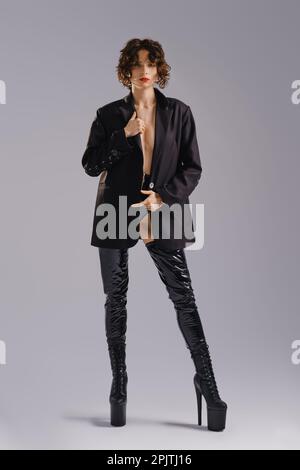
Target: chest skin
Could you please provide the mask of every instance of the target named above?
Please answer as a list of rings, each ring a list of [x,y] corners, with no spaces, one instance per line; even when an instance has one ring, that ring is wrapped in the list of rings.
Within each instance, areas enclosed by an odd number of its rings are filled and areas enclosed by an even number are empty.
[[[151,108],[139,108],[135,106],[137,117],[143,120],[145,124],[145,128],[144,132],[140,134],[141,138],[142,147],[143,153],[143,172],[149,174],[150,174],[152,165],[152,161],[155,138],[155,131],[156,109],[156,104]]]
[[[143,133],[140,134],[143,154],[143,173],[149,174],[151,173],[153,152],[154,151],[155,135],[156,107],[156,103],[153,107],[149,108],[139,108],[135,105],[136,113],[137,117],[143,120],[145,125],[145,129]],[[149,242],[153,240],[152,236],[150,218],[149,212],[141,221],[139,226],[140,236],[145,242]],[[147,196],[139,198],[144,200]]]

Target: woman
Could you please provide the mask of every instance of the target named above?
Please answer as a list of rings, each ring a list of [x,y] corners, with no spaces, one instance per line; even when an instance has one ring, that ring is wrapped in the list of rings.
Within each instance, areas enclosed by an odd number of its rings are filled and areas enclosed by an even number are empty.
[[[185,255],[184,248],[195,241],[193,222],[189,208],[189,196],[198,183],[202,172],[194,119],[190,107],[179,99],[167,97],[153,85],[157,83],[164,89],[169,77],[170,66],[166,63],[163,49],[159,43],[150,39],[131,39],[122,50],[117,68],[118,80],[130,90],[129,94],[98,109],[90,131],[88,142],[82,160],[82,165],[89,176],[100,176],[94,214],[91,244],[98,247],[103,288],[106,295],[105,310],[106,334],[113,378],[110,394],[111,424],[117,426],[126,424],[127,385],[126,352],[128,269],[128,249],[142,239],[155,265],[177,313],[177,321],[195,366],[194,384],[197,398],[198,424],[201,426],[202,394],[207,402],[208,430],[219,431],[225,429],[227,405],[221,400],[215,379],[208,347],[197,308]],[[142,211],[142,217],[135,219],[133,211]],[[184,210],[170,211],[170,206]],[[161,212],[162,218],[156,217]],[[133,225],[138,231],[132,230]],[[155,218],[156,226],[152,222]]]

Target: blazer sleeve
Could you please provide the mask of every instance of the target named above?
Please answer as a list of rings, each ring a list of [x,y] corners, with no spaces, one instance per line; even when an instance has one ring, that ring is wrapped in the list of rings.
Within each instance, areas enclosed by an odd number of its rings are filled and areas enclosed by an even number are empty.
[[[110,168],[131,151],[132,146],[127,140],[124,128],[113,131],[111,135],[108,135],[103,124],[103,119],[101,113],[101,108],[99,108],[96,113],[96,117],[92,123],[85,151],[82,158],[82,166],[87,174],[94,177],[99,176],[102,171]]]
[[[195,121],[190,107],[188,105],[182,120],[182,127],[181,140],[179,154],[179,168],[176,173],[165,185],[156,187],[152,190],[159,193],[162,199],[162,201],[170,205],[181,201],[190,195],[197,185],[201,177],[202,169],[198,144],[197,139]]]

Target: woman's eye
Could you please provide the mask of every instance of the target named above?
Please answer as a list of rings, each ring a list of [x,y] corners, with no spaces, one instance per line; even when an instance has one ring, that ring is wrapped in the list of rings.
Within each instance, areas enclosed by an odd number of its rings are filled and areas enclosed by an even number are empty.
[[[138,67],[142,65],[143,64],[135,63],[133,65],[134,67]],[[156,65],[155,63],[148,63],[148,66],[152,67]]]

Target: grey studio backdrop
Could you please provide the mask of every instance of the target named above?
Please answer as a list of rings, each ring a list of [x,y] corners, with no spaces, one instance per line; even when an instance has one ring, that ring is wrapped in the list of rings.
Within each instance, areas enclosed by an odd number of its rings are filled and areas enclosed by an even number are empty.
[[[0,446],[4,449],[190,449],[299,448],[300,423],[299,401],[300,365],[292,346],[300,337],[299,310],[299,135],[300,103],[292,98],[292,83],[299,79],[299,1],[255,0],[138,2],[59,0],[0,1],[0,77],[7,100],[0,105],[1,197],[1,312],[0,339],[7,355],[0,368]],[[90,246],[91,225],[98,179],[86,176],[80,163],[96,108],[128,93],[117,80],[115,71],[121,47],[132,37],[150,37],[161,42],[172,70],[169,85],[162,91],[189,104],[195,116],[203,174],[190,202],[205,205],[204,248],[186,251],[198,307],[210,347],[220,393],[229,405],[227,430],[215,434],[197,426],[196,399],[193,383],[194,367],[176,321],[175,310],[142,241],[129,251],[129,275],[127,343],[128,391],[127,426],[120,428],[110,427],[108,396],[112,380],[104,329],[104,301],[97,248]]]

